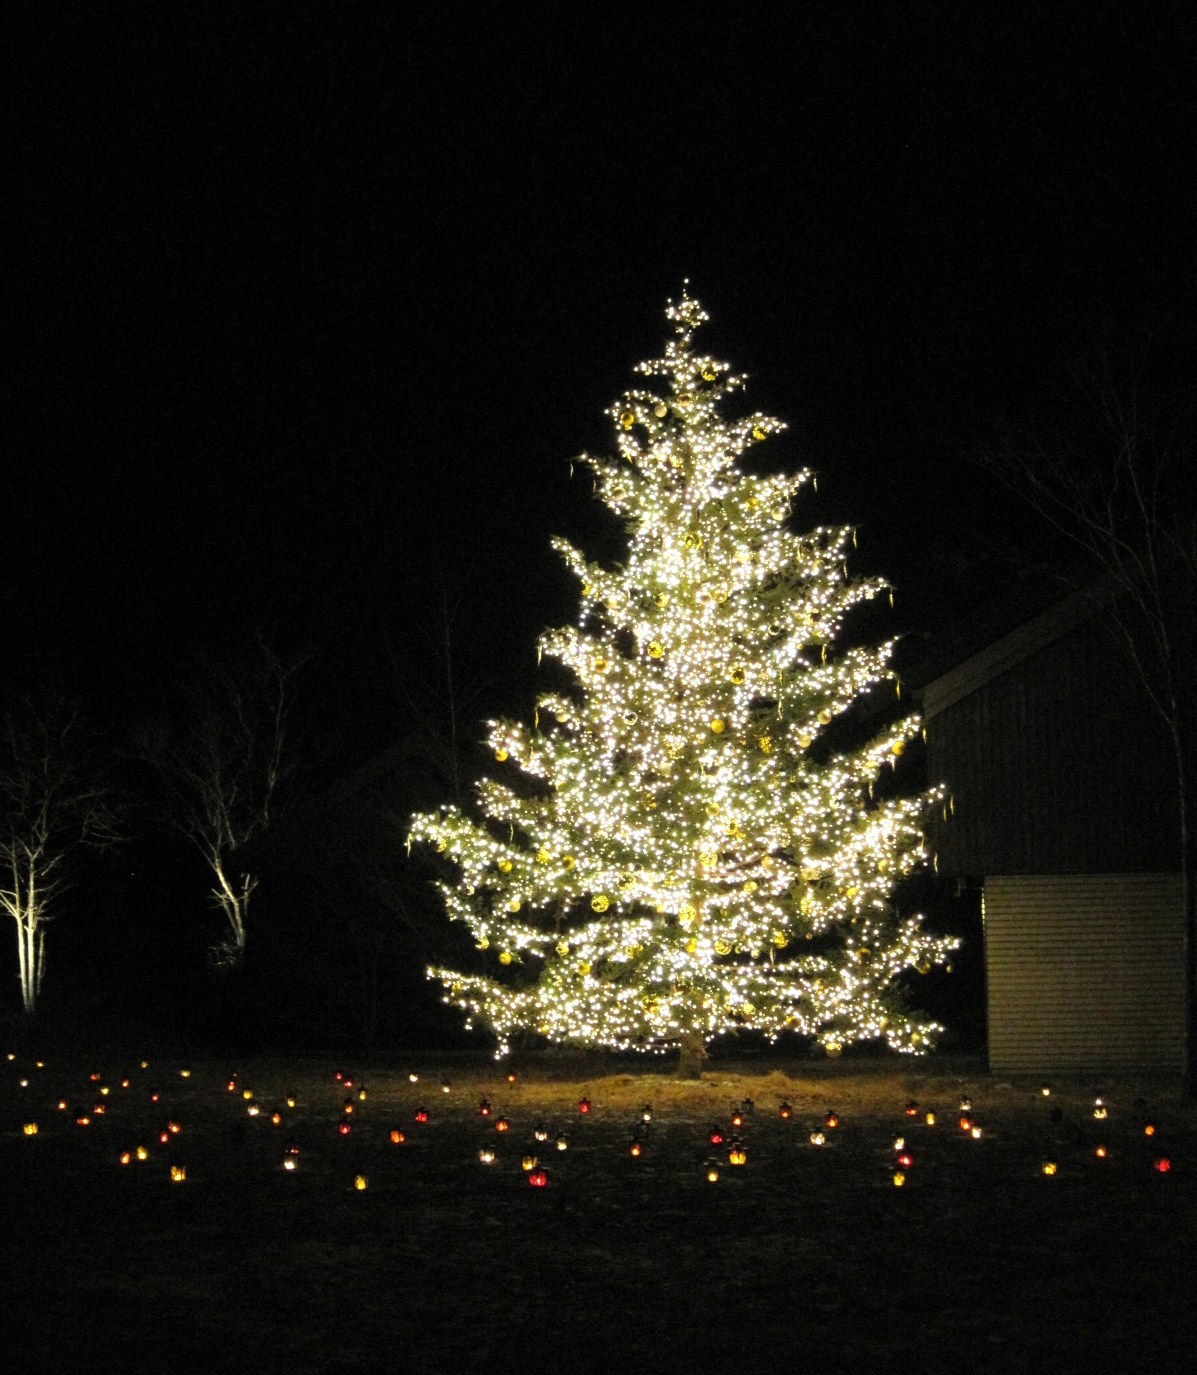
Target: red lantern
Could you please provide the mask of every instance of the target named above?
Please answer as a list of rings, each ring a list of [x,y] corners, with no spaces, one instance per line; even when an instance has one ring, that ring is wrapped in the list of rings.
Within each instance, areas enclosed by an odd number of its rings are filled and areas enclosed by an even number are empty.
[[[1155,1158],[1153,1162],[1153,1170],[1161,1174],[1170,1172],[1171,1168],[1171,1162],[1169,1158],[1165,1156]]]
[[[350,1121],[342,1119],[338,1124],[337,1131],[340,1136],[345,1137],[351,1133],[352,1127]]]
[[[588,1115],[591,1111],[591,1102],[588,1097],[583,1097],[578,1104],[578,1110],[583,1115]]]
[[[792,1115],[792,1109],[788,1101],[783,1101],[780,1106],[779,1111],[780,1117],[784,1120],[790,1119]]]
[[[488,1100],[484,1098],[479,1102],[478,1108],[478,1112],[480,1116],[486,1117],[490,1115],[491,1107]]]
[[[506,1133],[509,1129],[510,1125],[508,1119],[501,1115],[495,1122],[495,1131],[502,1133]]]
[[[912,1100],[907,1102],[904,1112],[906,1117],[911,1118],[917,1116],[920,1107],[916,1101]]]
[[[530,1172],[527,1177],[529,1185],[534,1188],[546,1188],[548,1184],[548,1179],[547,1172],[541,1167]]]
[[[427,1109],[423,1107],[418,1107],[414,1115],[414,1121],[421,1124],[429,1122],[429,1114]]]
[[[724,1141],[724,1135],[721,1129],[717,1124],[713,1124],[710,1129],[708,1135],[708,1140],[711,1145],[721,1145]]]

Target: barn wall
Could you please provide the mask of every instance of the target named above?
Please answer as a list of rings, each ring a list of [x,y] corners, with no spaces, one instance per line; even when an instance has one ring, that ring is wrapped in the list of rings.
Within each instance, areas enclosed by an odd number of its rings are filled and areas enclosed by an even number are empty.
[[[943,875],[1161,871],[1179,867],[1174,772],[1162,728],[1101,617],[1087,621],[969,691],[967,680],[956,685],[957,695],[942,706],[927,692],[927,763],[929,779],[946,783],[955,803],[951,817],[935,821],[928,834]]]
[[[1002,1072],[1086,1070],[1180,1072],[1183,1063],[1184,1005],[1182,885],[1179,874],[1114,874],[999,876],[985,879],[984,920],[988,1015],[988,1051],[991,1070]]]

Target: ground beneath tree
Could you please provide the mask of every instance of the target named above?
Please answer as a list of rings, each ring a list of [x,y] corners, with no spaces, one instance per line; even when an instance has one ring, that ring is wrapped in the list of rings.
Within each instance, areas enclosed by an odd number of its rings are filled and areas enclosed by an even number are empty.
[[[22,1346],[22,1369],[263,1371],[633,1369],[779,1368],[977,1370],[1173,1367],[1197,1354],[1197,1323],[1188,1276],[1197,1245],[1197,1121],[1168,1085],[1128,1081],[1039,1083],[998,1081],[970,1062],[716,1063],[698,1084],[623,1070],[609,1061],[562,1058],[516,1064],[517,1078],[481,1059],[425,1058],[371,1065],[183,1062],[137,1052],[96,1062],[15,1058],[0,1066],[6,1325]],[[548,1187],[532,1187],[525,1156],[547,1171]],[[729,1163],[733,1136],[747,1160]]]

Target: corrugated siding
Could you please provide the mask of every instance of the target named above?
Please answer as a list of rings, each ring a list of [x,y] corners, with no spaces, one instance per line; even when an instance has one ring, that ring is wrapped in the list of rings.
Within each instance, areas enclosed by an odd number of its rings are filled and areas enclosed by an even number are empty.
[[[946,785],[955,798],[955,811],[946,823],[933,821],[928,835],[944,875],[1160,872],[1180,862],[1175,771],[1158,718],[1142,700],[1142,690],[1103,622],[1091,619],[952,704],[927,723],[927,776]]]
[[[994,1071],[1087,1070],[1181,1071],[1183,1060],[1184,1006],[1182,886],[1179,874],[1141,874],[998,876],[985,879],[984,900],[989,1062]]]

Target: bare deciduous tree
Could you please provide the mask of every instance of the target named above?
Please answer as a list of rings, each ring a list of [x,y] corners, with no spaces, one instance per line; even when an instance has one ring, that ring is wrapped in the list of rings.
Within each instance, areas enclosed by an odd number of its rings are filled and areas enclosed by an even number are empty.
[[[288,752],[287,727],[298,663],[285,663],[261,642],[252,664],[237,673],[212,672],[207,682],[190,686],[183,694],[183,714],[167,725],[144,733],[140,753],[156,769],[166,784],[172,823],[200,853],[214,880],[211,897],[225,919],[225,934],[211,951],[217,967],[235,968],[243,964],[247,942],[249,905],[259,880],[248,849],[275,821],[281,786],[292,770]]]
[[[1186,1090],[1197,1098],[1197,807],[1197,491],[1193,484],[1194,447],[1191,415],[1182,403],[1170,407],[1168,420],[1146,403],[1134,369],[1108,353],[1094,366],[1074,369],[1056,417],[1051,424],[1007,429],[981,459],[1059,535],[1100,579],[1102,602],[1120,636],[1146,696],[1164,725],[1174,764],[1177,793],[1177,861],[1183,877],[1185,945],[1186,1029]]]
[[[44,980],[46,928],[70,879],[70,861],[81,846],[109,844],[117,839],[114,813],[107,789],[93,778],[85,765],[77,710],[59,701],[42,711],[28,705],[8,713],[4,720],[4,754],[0,767],[0,907],[13,918],[17,935],[19,980],[23,1011],[30,1016],[35,1012]]]

